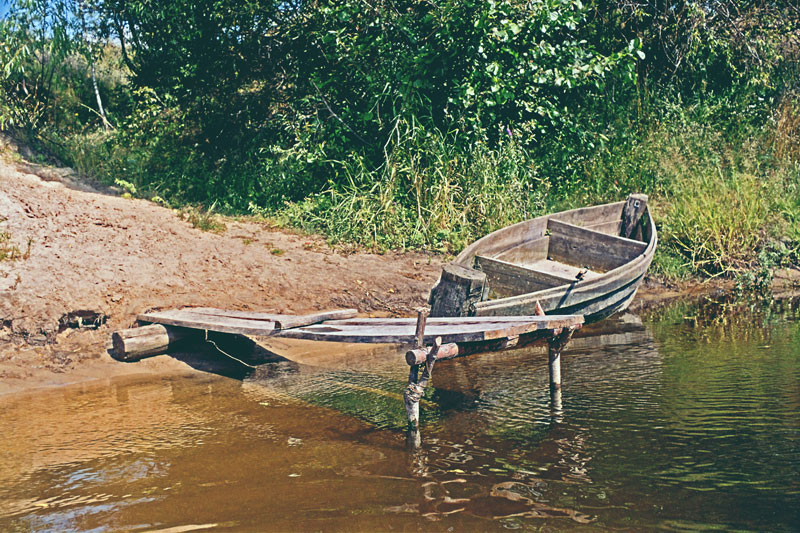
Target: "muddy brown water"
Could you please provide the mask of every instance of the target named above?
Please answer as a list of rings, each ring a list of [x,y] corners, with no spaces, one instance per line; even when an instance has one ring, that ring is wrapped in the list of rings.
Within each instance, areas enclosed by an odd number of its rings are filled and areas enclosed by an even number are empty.
[[[255,370],[227,367],[187,377],[119,379],[0,399],[0,531],[187,531],[202,530],[337,531],[461,531],[519,529],[592,530],[797,530],[800,519],[800,302],[788,300],[772,304],[680,304],[641,321],[629,316],[572,343],[563,360],[564,387],[561,410],[550,404],[544,355],[536,350],[478,356],[436,365],[432,388],[423,404],[421,448],[407,449],[400,396],[407,371],[397,352],[383,348],[361,351],[360,364],[344,361],[333,351],[311,363],[309,347],[303,364],[276,359]]]

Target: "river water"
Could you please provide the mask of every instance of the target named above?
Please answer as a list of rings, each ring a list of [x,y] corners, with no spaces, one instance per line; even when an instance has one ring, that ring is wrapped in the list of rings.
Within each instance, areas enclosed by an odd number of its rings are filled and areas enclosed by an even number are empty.
[[[222,364],[192,377],[128,378],[0,399],[0,531],[188,531],[201,530],[336,531],[461,531],[518,529],[583,530],[799,530],[800,519],[800,301],[784,300],[772,304],[707,302],[679,304],[641,319],[628,315],[577,338],[562,356],[563,390],[560,409],[550,401],[545,355],[534,349],[438,363],[422,411],[421,447],[408,448],[401,397],[407,370],[398,352],[380,347],[361,348],[356,359],[343,361],[341,347],[299,357],[303,364],[272,358],[254,370]]]

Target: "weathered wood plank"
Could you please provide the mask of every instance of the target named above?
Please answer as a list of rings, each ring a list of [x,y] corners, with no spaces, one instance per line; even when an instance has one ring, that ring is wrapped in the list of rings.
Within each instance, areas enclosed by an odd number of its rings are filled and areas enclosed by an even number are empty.
[[[542,329],[515,337],[470,343],[449,343],[441,345],[436,352],[434,357],[435,361],[451,359],[484,352],[495,352],[521,348],[539,341],[543,342],[548,337],[553,335],[553,330]],[[432,346],[408,350],[405,355],[406,362],[409,366],[426,362],[427,356],[434,350]]]
[[[606,272],[625,264],[642,254],[647,247],[646,243],[609,235],[552,219],[548,226],[551,232],[549,255],[553,260],[581,267],[586,266],[597,271]]]
[[[262,321],[224,317],[216,317],[200,314],[194,314],[187,310],[169,310],[142,314],[137,317],[139,322],[153,323],[233,334],[256,335],[271,335],[280,329],[276,321],[266,320]]]
[[[317,323],[327,320],[334,320],[352,318],[357,316],[358,312],[356,309],[345,309],[319,312],[302,315],[296,315],[243,311],[226,310],[222,309],[202,307],[196,308],[184,308],[183,311],[187,311],[193,314],[205,315],[211,317],[237,318],[238,319],[276,322],[280,329],[284,329]]]
[[[549,236],[545,236],[538,239],[532,240],[509,249],[493,257],[494,258],[508,263],[521,264],[531,263],[542,259],[546,259],[549,246]]]
[[[480,256],[475,256],[476,266],[486,273],[488,283],[491,290],[501,295],[515,295],[532,292],[575,282],[575,278],[568,278],[549,273],[542,272],[503,261]]]
[[[589,229],[610,235],[620,235],[620,230],[622,222],[618,220],[602,223],[583,226]]]
[[[620,222],[622,211],[625,201],[580,208],[550,215],[550,219],[559,221],[579,226],[586,226],[610,222]]]
[[[542,260],[529,265],[525,265],[528,269],[537,270],[543,274],[547,274],[565,279],[572,283],[582,280],[594,279],[602,275],[592,270],[550,260]]]
[[[476,316],[492,316],[521,315],[532,312],[538,301],[547,312],[573,312],[588,315],[587,309],[600,299],[605,299],[605,304],[610,304],[607,296],[627,287],[638,286],[652,258],[648,256],[633,272],[626,270],[619,272],[611,278],[601,277],[595,280],[584,281],[565,289],[559,288],[507,298],[483,302],[476,308]]]
[[[444,266],[438,283],[432,288],[429,298],[431,306],[430,315],[434,317],[451,316],[465,316],[469,315],[474,304],[485,299],[487,294],[486,285],[486,274],[482,272],[457,264],[452,263]]]
[[[539,330],[573,326],[582,324],[583,316],[555,315],[557,316],[531,317],[525,323],[514,319],[507,323],[485,324],[426,324],[424,342],[429,345],[437,337],[441,337],[443,343],[473,342],[504,338],[528,333]],[[337,324],[335,320],[318,325],[302,327],[278,332],[275,336],[335,342],[361,342],[413,344],[415,340],[416,319],[408,319],[405,324],[372,326]]]
[[[530,322],[531,316],[504,316],[500,317],[490,316],[472,316],[468,317],[427,317],[427,324],[446,325],[456,324],[463,325],[467,324],[480,325],[487,325],[495,323],[504,323],[520,322],[525,323]],[[382,326],[386,325],[391,326],[405,325],[409,323],[410,318],[371,318],[362,317],[358,318],[331,321],[325,322],[335,325],[359,325]]]
[[[143,314],[136,317],[140,322],[155,323],[173,326],[235,334],[254,335],[269,335],[281,329],[291,328],[318,323],[329,319],[348,318],[356,316],[358,311],[352,309],[329,311],[304,315],[290,315],[235,311],[227,311],[210,308],[186,308],[178,310],[168,310]]]
[[[480,254],[486,256],[495,256],[511,248],[518,246],[523,243],[536,240],[544,236],[547,226],[548,217],[544,216],[524,221],[508,227],[503,228],[485,236],[467,247],[457,257],[455,262],[464,266],[471,266],[473,256]]]
[[[162,354],[167,352],[179,342],[194,337],[199,337],[200,332],[193,330],[166,326],[159,324],[152,325],[116,331],[112,335],[113,354],[115,358],[124,361],[135,361],[149,356]]]
[[[647,195],[641,194],[630,194],[623,209],[622,218],[622,222],[620,230],[620,236],[633,239],[642,239],[642,229],[640,224],[641,218],[647,207],[647,203],[648,199]]]

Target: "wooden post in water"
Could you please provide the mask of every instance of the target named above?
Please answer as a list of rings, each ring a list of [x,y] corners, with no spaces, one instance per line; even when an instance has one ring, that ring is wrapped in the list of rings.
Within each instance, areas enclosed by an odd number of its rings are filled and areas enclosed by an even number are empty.
[[[553,330],[553,336],[548,339],[548,362],[550,389],[551,391],[556,391],[561,389],[561,365],[560,356],[563,349],[569,341],[576,328],[564,328]]]
[[[436,354],[442,345],[442,338],[437,336],[433,343],[433,348],[426,355],[424,366],[420,364],[411,365],[408,375],[408,386],[403,394],[403,403],[405,403],[409,430],[413,432],[419,427],[419,403],[431,378],[434,363],[436,363]],[[417,327],[414,337],[416,342],[417,350],[425,350],[425,325],[428,319],[428,308],[419,308],[417,312]]]

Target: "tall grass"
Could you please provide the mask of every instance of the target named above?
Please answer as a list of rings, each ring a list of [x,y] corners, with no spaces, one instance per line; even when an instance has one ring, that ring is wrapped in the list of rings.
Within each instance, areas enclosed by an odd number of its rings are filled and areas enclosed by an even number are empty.
[[[549,181],[539,176],[533,159],[510,136],[495,150],[481,144],[474,145],[467,151],[449,135],[426,131],[417,125],[409,125],[398,134],[396,146],[377,170],[369,169],[362,159],[337,164],[343,185],[332,184],[328,189],[301,202],[289,204],[278,213],[285,223],[324,233],[335,242],[349,241],[380,248],[426,248],[446,252],[458,251],[470,241],[500,227],[543,213],[550,188]]]
[[[617,191],[619,182],[649,192],[661,239],[653,270],[669,277],[699,275],[703,277],[732,276],[763,266],[765,250],[785,250],[784,255],[793,258],[800,241],[798,226],[800,219],[800,151],[795,146],[798,131],[794,107],[784,103],[765,123],[754,125],[733,114],[714,116],[718,109],[683,107],[673,111],[666,120],[655,125],[632,146],[625,146],[625,152],[596,158],[593,170],[600,170],[599,182],[610,184]]]
[[[164,198],[171,206],[200,205],[195,212],[209,212],[209,205],[219,206],[220,213],[250,212],[327,236],[333,242],[357,244],[377,249],[424,249],[455,254],[467,244],[493,230],[547,212],[623,199],[631,192],[647,192],[661,239],[652,271],[669,278],[728,276],[764,267],[765,259],[776,254],[795,260],[800,239],[800,117],[797,98],[785,98],[767,118],[745,116],[735,113],[743,104],[719,99],[706,103],[663,105],[662,113],[643,122],[621,120],[609,127],[608,142],[581,155],[583,164],[558,180],[541,174],[545,162],[508,134],[495,146],[463,143],[456,132],[429,131],[417,123],[399,122],[378,165],[353,152],[347,160],[327,160],[323,146],[266,147],[252,153],[244,164],[209,167],[187,156],[187,147],[171,146],[166,138],[150,144],[125,143],[113,134],[76,135],[61,142],[68,159],[78,170],[113,182],[121,180],[131,184],[140,196]],[[326,176],[328,185],[313,192],[320,175]]]

